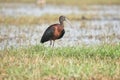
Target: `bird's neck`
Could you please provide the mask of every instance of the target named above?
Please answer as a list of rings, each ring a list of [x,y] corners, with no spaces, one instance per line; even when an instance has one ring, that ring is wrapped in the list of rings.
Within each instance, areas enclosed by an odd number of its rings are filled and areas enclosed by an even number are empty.
[[[60,22],[60,24],[63,28],[64,27],[64,23],[62,22]]]

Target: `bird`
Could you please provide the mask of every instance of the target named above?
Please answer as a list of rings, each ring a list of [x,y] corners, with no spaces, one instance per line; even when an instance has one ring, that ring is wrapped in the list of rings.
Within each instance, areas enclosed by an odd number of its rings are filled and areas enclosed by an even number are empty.
[[[64,27],[64,21],[68,21],[66,22],[71,23],[69,21],[65,16],[61,15],[59,18],[59,23],[50,25],[45,31],[43,34],[43,35],[40,42],[43,43],[49,41],[50,41],[50,46],[54,46],[54,44],[55,40],[60,39],[64,36],[65,32]]]

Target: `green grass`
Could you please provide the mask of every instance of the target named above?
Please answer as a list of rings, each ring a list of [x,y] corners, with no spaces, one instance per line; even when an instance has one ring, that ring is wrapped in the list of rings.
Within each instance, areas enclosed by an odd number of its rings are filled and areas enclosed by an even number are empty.
[[[78,46],[68,47],[54,48],[46,47],[39,45],[32,46],[25,48],[27,47],[17,48],[13,48],[13,47],[6,49],[0,51],[0,79],[5,80],[42,80],[40,79],[45,80],[45,79],[50,80],[56,79],[63,80],[73,80],[71,79],[82,80],[119,80],[120,78],[120,44],[118,45],[106,45],[86,46]]]

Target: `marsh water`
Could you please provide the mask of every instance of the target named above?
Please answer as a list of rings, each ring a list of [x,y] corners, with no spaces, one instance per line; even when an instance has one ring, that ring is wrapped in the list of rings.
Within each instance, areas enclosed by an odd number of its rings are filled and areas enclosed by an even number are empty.
[[[104,5],[93,5],[86,6],[85,10],[84,8],[83,8],[64,6],[60,6],[46,5],[46,7],[42,8],[39,7],[34,4],[0,4],[0,15],[5,16],[13,16],[13,17],[30,15],[31,16],[41,16],[45,14],[59,14],[63,15],[70,14],[97,14],[97,15],[99,18],[100,19],[84,20],[71,21],[72,25],[71,27],[69,24],[65,23],[65,31],[66,31],[64,36],[62,39],[58,40],[55,41],[55,47],[64,46],[68,46],[85,45],[94,45],[104,43],[109,43],[118,44],[120,41],[120,6],[118,5],[108,5],[110,6]],[[25,25],[7,25],[3,23],[1,24],[0,25],[0,49],[4,49],[4,48],[13,46],[14,47],[26,46],[31,45],[37,45],[35,44],[49,46],[49,42],[42,44],[40,42],[41,37],[47,27],[52,24],[46,23],[47,24]]]

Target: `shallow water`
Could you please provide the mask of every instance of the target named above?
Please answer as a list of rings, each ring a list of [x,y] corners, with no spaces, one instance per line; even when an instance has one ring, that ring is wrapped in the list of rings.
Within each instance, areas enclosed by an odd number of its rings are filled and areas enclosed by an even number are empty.
[[[58,7],[58,6],[47,5],[46,7],[42,8],[41,8],[34,4],[17,4],[19,5],[15,4],[4,5],[4,6],[3,8],[1,3],[0,8],[1,6],[0,12],[1,14],[9,16],[7,15],[11,16],[15,16],[13,17],[18,16],[29,15],[36,16],[40,16],[44,14],[66,14],[75,13],[79,13],[79,11],[77,7],[70,7],[64,6],[66,7],[62,6]]]
[[[111,43],[116,44],[120,43],[120,6],[112,5],[114,6],[107,6],[99,5],[89,6],[84,9],[75,7],[71,7],[65,6],[59,7],[48,5],[43,9],[41,9],[35,5],[34,4],[24,5],[26,4],[12,5],[5,5],[1,4],[0,7],[0,15],[9,16],[21,16],[26,15],[37,16],[41,16],[41,15],[46,13],[49,14],[72,14],[70,13],[79,14],[97,14],[99,15],[101,19],[97,20],[85,20],[75,21],[71,21],[73,26],[74,27],[70,27],[66,22],[65,27],[65,34],[63,38],[59,40],[56,40],[55,45],[56,47],[61,46],[66,46],[85,45],[94,45],[104,43]],[[22,25],[15,26],[17,25],[10,25],[0,24],[0,49],[4,49],[4,48],[12,46],[16,47],[32,45],[36,45],[36,44],[43,45],[41,44],[40,44],[40,40],[42,35],[45,30],[50,24],[32,25]],[[49,46],[49,42],[45,43],[44,45]]]
[[[106,19],[106,18],[110,19],[114,18],[115,19],[120,19],[120,6],[118,5],[113,5],[109,6],[105,5],[99,5],[87,6],[84,8],[80,7],[82,8],[80,8],[73,6],[75,7],[65,6],[59,6],[47,5],[46,7],[42,8],[39,7],[35,4],[0,4],[0,14],[6,16],[14,16],[12,17],[20,16],[24,16],[28,15],[33,16],[41,16],[45,14],[61,14],[61,15],[65,14],[63,15],[68,14],[81,14],[81,15],[85,14],[83,15],[87,14],[91,14],[99,16],[102,19]]]
[[[72,23],[74,27],[71,27],[67,24],[65,24],[65,30],[66,32],[63,38],[59,40],[56,40],[55,46],[72,46],[85,44],[86,45],[90,45],[104,43],[111,43],[116,44],[120,42],[120,21],[90,21],[86,21],[86,25],[82,26],[83,22],[75,22],[77,21],[73,22]],[[40,40],[43,33],[48,26],[48,24],[43,24],[41,25],[32,25],[28,27],[29,26],[20,26],[10,25],[6,26],[4,25],[0,25],[0,49],[3,49],[4,47],[17,46],[15,47],[24,46],[40,44]],[[49,46],[49,42],[48,42],[43,45]]]

